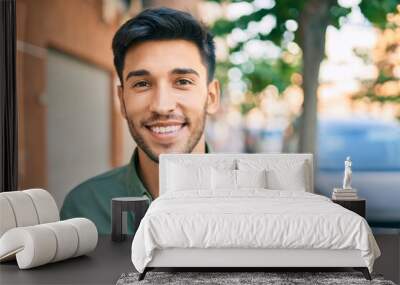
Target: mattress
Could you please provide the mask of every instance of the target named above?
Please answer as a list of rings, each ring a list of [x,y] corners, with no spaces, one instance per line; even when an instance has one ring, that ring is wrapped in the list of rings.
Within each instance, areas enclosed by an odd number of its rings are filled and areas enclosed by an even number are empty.
[[[239,191],[231,191],[230,190],[208,193],[191,190],[166,193],[154,200],[140,224],[132,244],[132,261],[136,269],[141,273],[154,256],[155,250],[178,248],[219,249],[223,248],[270,249],[308,249],[359,250],[366,265],[372,273],[373,262],[380,254],[379,248],[365,219],[358,215],[332,202],[326,197],[306,192],[259,189],[243,189]]]

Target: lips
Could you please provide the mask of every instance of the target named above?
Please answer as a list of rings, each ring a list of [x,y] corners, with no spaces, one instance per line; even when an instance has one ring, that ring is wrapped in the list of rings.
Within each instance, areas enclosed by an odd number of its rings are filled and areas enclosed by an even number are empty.
[[[145,125],[146,128],[152,136],[156,141],[169,142],[177,137],[181,132],[187,125],[187,123],[181,122],[158,122],[153,124],[147,125]]]
[[[177,132],[183,125],[182,123],[181,125],[177,125],[161,126],[153,126],[148,128],[153,132],[157,133],[158,134],[167,134]]]

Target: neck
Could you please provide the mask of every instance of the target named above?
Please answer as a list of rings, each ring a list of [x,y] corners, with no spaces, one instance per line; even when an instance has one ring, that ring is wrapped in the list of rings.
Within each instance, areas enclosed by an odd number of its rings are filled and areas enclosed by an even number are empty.
[[[140,148],[138,148],[139,167],[138,168],[139,176],[146,189],[150,192],[151,196],[155,199],[159,196],[159,164],[150,159],[144,151]],[[203,135],[191,153],[205,153],[205,144],[204,133]]]

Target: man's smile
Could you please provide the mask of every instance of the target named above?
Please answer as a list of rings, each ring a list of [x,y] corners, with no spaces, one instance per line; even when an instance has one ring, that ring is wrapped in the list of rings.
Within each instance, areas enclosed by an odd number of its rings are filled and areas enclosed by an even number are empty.
[[[163,122],[157,122],[150,124],[145,125],[146,128],[152,136],[154,138],[158,141],[167,142],[169,142],[179,136],[181,132],[187,125],[188,124],[184,122],[172,121],[167,121]]]

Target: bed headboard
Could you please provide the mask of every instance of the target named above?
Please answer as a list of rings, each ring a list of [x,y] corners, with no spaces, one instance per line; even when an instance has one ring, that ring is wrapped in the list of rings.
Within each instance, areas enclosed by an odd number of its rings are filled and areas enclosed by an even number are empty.
[[[223,153],[209,153],[207,154],[161,154],[159,158],[159,194],[161,195],[167,191],[166,184],[168,177],[167,173],[168,165],[170,162],[187,166],[187,167],[200,165],[203,166],[211,166],[219,168],[223,168],[238,169],[238,164],[245,162],[244,166],[259,163],[265,164],[273,166],[281,164],[284,165],[292,165],[304,162],[305,170],[305,179],[307,183],[306,191],[312,193],[314,192],[313,165],[313,154],[271,154],[259,153],[255,154],[239,153],[231,153],[227,154]]]

